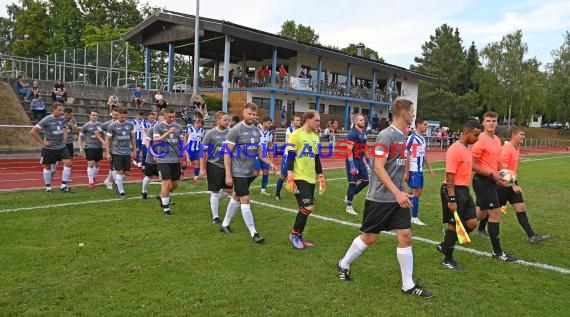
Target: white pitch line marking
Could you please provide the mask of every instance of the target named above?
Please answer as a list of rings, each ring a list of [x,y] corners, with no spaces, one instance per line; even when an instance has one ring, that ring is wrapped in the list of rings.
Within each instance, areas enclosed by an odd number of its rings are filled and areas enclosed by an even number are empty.
[[[110,199],[90,201],[75,202],[27,207],[0,210],[0,214],[5,213],[36,210],[50,208],[57,208],[71,206],[93,204],[113,202],[121,201],[120,197],[114,199]],[[519,260],[514,264],[529,266],[564,274],[570,274],[570,269],[537,262],[530,262],[523,260]],[[360,224],[350,222],[316,214],[311,214],[311,216],[321,220],[358,228],[360,227]],[[258,201],[252,199],[251,203],[279,210],[290,213],[297,213],[297,210]],[[461,251],[485,257],[491,257],[491,253],[477,250],[460,246],[456,246],[456,249]],[[211,193],[208,191],[200,191],[196,192],[172,193],[171,196],[199,195]],[[414,240],[423,242],[428,244],[435,245],[440,242],[418,236],[413,236]],[[133,200],[140,199],[140,196],[127,198],[127,200]],[[344,178],[333,178],[328,181],[346,179]],[[383,232],[384,234],[391,235],[395,235],[393,232]],[[253,186],[250,188],[258,188],[261,186]],[[268,186],[276,186],[272,184]]]

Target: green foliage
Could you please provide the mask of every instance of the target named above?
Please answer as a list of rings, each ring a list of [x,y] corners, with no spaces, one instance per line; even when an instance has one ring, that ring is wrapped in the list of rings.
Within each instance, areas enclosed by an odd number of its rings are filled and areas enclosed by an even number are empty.
[[[365,44],[361,43],[357,44],[352,43],[348,45],[350,46],[340,49],[342,52],[356,56],[357,54],[357,48],[360,44],[365,46],[364,56],[363,57],[367,58],[371,58],[371,56],[375,56],[376,59],[380,62],[384,62],[384,59],[380,57],[379,53],[377,51],[370,48],[365,45]]]
[[[570,32],[566,31],[564,35],[564,43],[557,49],[552,52],[554,59],[553,63],[548,66],[549,76],[547,86],[547,108],[545,111],[545,118],[550,121],[566,121],[570,120],[570,36]]]
[[[58,52],[63,50],[76,48],[81,46],[81,37],[84,29],[83,16],[76,4],[75,0],[50,0],[49,5],[49,9],[51,20],[51,25],[49,47],[49,53]]]
[[[302,24],[298,24],[293,20],[287,20],[282,24],[281,31],[276,34],[301,42],[311,44],[319,44],[319,35],[309,26],[305,26]]]
[[[219,98],[215,96],[205,95],[202,96],[203,101],[207,104],[208,111],[214,111],[214,112],[223,110],[222,109],[222,99]],[[229,109],[229,104],[228,107]]]
[[[15,18],[14,35],[11,50],[12,54],[29,57],[39,56],[48,52],[49,44],[49,31],[51,27],[51,19],[48,13],[47,6],[44,2],[31,0],[21,0],[23,6],[18,9]]]
[[[85,24],[98,27],[107,24],[111,25],[112,28],[125,29],[129,29],[136,25],[142,21],[142,15],[137,6],[138,2],[137,0],[125,0],[121,1],[117,0],[77,0],[81,10],[84,14]]]
[[[541,113],[546,107],[545,83],[546,76],[540,69],[540,63],[534,58],[528,60],[524,57],[528,50],[526,43],[522,43],[522,31],[518,30],[504,36],[501,41],[488,44],[482,51],[481,55],[486,73],[478,77],[478,85],[481,93],[483,110],[494,110],[501,116],[507,116],[511,105],[512,116],[518,119],[519,124],[525,124],[532,114]]]
[[[454,127],[460,125],[472,115],[478,100],[477,95],[472,89],[472,73],[478,64],[478,60],[471,55],[469,63],[467,57],[476,50],[473,44],[466,55],[462,46],[462,40],[457,30],[445,24],[435,30],[435,35],[430,35],[430,41],[425,42],[422,46],[422,56],[414,58],[417,65],[410,65],[412,70],[434,75],[439,81],[434,85],[420,83],[418,102],[418,116],[441,120],[444,125]]]

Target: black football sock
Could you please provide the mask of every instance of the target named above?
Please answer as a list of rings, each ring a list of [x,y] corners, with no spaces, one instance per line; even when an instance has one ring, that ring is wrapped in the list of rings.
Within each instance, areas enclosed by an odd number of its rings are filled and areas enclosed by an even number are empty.
[[[479,231],[485,231],[486,229],[489,217],[488,215],[484,217],[486,218],[481,219],[479,223],[478,230]]]
[[[445,256],[445,260],[449,260],[453,259],[453,254],[454,246],[457,240],[457,232],[452,230],[446,229],[444,239],[442,243],[442,252],[443,250]]]
[[[493,222],[489,222],[488,225],[488,231],[493,248],[495,254],[501,254],[502,250],[500,242],[499,227],[499,223]]]
[[[306,225],[308,217],[311,212],[305,208],[301,207],[298,211],[294,224],[293,228],[293,232],[298,233],[296,234],[301,235]]]
[[[531,237],[535,235],[535,234],[528,220],[528,219],[527,215],[525,211],[521,211],[523,212],[518,212],[516,213],[519,224],[522,226],[526,233],[528,237]]]

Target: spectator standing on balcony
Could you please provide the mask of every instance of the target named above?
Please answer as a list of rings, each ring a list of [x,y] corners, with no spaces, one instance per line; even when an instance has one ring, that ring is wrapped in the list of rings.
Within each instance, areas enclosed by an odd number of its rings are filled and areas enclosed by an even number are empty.
[[[279,79],[279,87],[282,88],[285,81],[286,76],[288,76],[288,73],[284,66],[285,65],[281,65],[278,71]]]
[[[110,116],[114,110],[118,110],[119,106],[119,100],[117,91],[113,91],[113,93],[109,98],[107,103],[109,112]]]
[[[29,87],[26,76],[22,74],[18,76],[18,80],[16,83],[16,89],[19,94],[23,96],[24,96],[24,101],[27,103],[32,93],[32,91]]]
[[[305,70],[303,67],[298,77],[301,78],[306,78],[306,75]]]
[[[231,68],[229,71],[229,77],[228,82],[231,88],[232,87],[233,87],[235,71],[234,68]]]
[[[259,86],[262,86],[263,74],[263,67],[260,66],[257,72],[257,76],[256,78]]]
[[[270,84],[271,70],[270,71],[269,66],[265,66],[265,68],[263,70],[263,86],[268,86]]]
[[[64,84],[61,79],[57,79],[55,84],[54,85],[52,93],[52,98],[54,102],[58,102],[65,103],[67,100],[67,92]]]
[[[30,103],[32,115],[32,118],[34,121],[39,119],[39,120],[43,119],[46,115],[45,102],[44,104],[43,97],[40,96],[40,97],[32,99],[31,103]]]
[[[136,89],[133,93],[133,100],[136,108],[138,108],[142,109],[144,105],[145,101],[142,95],[142,87],[139,85],[137,85]]]
[[[234,74],[233,79],[233,87],[238,87],[242,86],[241,83],[242,71],[240,66],[237,66],[237,67]]]

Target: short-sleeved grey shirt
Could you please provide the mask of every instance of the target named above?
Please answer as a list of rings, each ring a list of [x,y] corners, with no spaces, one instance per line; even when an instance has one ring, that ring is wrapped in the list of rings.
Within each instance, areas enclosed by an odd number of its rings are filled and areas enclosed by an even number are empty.
[[[71,127],[72,123],[72,122],[71,118],[70,120],[64,119],[65,120],[65,124],[68,131],[67,134],[67,139],[65,143],[68,144],[73,143],[74,141],[74,135]]]
[[[65,147],[64,137],[65,121],[64,117],[55,118],[51,115],[45,117],[36,124],[35,127],[42,131],[44,135],[44,140],[53,142],[49,145],[43,147],[46,149],[61,149]]]
[[[106,136],[112,136],[111,149],[111,153],[114,155],[120,155],[131,156],[131,137],[134,137],[134,127],[130,122],[126,121],[122,123],[117,121],[110,124],[107,130]]]
[[[226,142],[232,144],[236,144],[232,156],[232,177],[249,177],[253,176],[257,152],[260,140],[260,131],[255,125],[247,126],[242,121],[231,128],[227,135]]]
[[[381,131],[378,136],[374,145],[373,152],[374,161],[381,156],[387,157],[385,168],[389,176],[397,187],[404,192],[403,179],[406,161],[405,146],[406,139],[404,133],[391,125],[389,127]],[[370,184],[366,199],[377,202],[396,202],[396,198],[378,178],[376,173],[372,173],[370,179]]]
[[[157,162],[154,155],[150,151],[150,146],[152,146],[153,136],[153,128],[149,128],[146,134],[146,140],[150,141],[149,142],[149,149],[147,152],[146,158],[145,161],[148,164],[157,164]]]
[[[97,121],[96,123],[89,122],[85,123],[81,128],[79,132],[80,136],[85,136],[85,149],[94,149],[103,148],[101,141],[97,138],[95,132],[101,129],[101,123]]]
[[[154,141],[153,146],[161,147],[160,142],[165,143],[168,147],[165,153],[163,148],[157,155],[156,160],[158,164],[165,163],[180,163],[180,158],[181,148],[183,141],[183,131],[181,126],[177,123],[173,122],[173,123],[169,125],[165,123],[159,123],[154,126],[153,131],[153,138],[157,136],[161,136],[171,128],[173,127],[177,129],[175,132],[170,134],[164,141],[158,140]]]
[[[221,131],[216,127],[207,132],[203,138],[201,146],[204,152],[208,152],[208,162],[220,168],[224,168],[224,162],[222,148],[224,146],[229,130],[230,129],[226,129]]]

